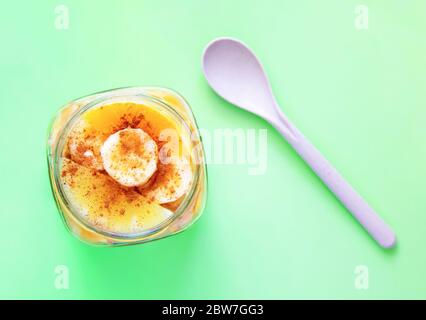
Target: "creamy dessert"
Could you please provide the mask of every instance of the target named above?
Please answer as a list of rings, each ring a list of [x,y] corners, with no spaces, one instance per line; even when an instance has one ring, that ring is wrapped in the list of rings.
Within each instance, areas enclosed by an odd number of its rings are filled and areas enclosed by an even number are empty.
[[[121,244],[142,242],[166,236],[184,229],[200,214],[204,201],[206,180],[203,154],[197,127],[188,106],[180,96],[170,90],[159,88],[127,88],[94,95],[66,106],[54,120],[49,140],[49,166],[51,173],[52,188],[59,207],[71,231],[84,240],[93,243]]]

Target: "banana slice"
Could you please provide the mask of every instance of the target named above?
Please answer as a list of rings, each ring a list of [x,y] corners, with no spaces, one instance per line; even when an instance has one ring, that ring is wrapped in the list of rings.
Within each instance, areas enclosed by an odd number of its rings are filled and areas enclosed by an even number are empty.
[[[84,120],[80,120],[74,127],[71,131],[69,135],[68,145],[68,149],[70,154],[70,158],[77,163],[94,169],[100,171],[104,169],[100,152],[100,149],[102,145],[102,140],[100,137],[100,135],[92,131]]]
[[[138,129],[127,128],[116,132],[108,137],[101,147],[100,151],[104,168],[111,177],[123,186],[130,187],[139,186],[145,184],[151,177],[157,169],[158,153],[157,146],[154,140],[146,133],[142,129]]]
[[[122,234],[137,233],[145,231],[155,227],[167,220],[173,215],[173,212],[147,199],[134,190],[127,188],[121,186],[107,174],[78,164],[68,159],[63,159],[61,166],[61,177],[65,193],[68,199],[76,211],[84,220],[102,230],[109,232]]]
[[[162,204],[173,202],[179,199],[189,191],[192,180],[192,172],[190,164],[186,158],[182,158],[181,160],[168,164],[158,163],[158,169],[156,174],[153,178],[153,181],[149,183],[149,187],[145,187],[139,188],[139,191],[149,199]]]

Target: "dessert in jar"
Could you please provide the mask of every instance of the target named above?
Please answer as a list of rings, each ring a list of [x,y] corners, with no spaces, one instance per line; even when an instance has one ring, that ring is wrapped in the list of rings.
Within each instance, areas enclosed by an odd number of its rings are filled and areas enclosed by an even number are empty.
[[[95,94],[72,101],[58,112],[51,125],[48,140],[48,159],[49,173],[52,189],[58,208],[65,223],[71,232],[85,242],[102,245],[121,245],[139,243],[161,238],[182,231],[195,221],[201,213],[205,202],[207,181],[203,150],[197,125],[187,102],[176,92],[163,88],[133,87],[111,90]]]

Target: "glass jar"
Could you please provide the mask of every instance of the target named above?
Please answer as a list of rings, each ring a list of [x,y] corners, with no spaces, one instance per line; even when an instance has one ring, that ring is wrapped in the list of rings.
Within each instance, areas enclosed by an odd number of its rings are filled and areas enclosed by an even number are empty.
[[[105,91],[81,98],[71,102],[58,111],[50,126],[47,144],[47,150],[49,174],[52,191],[60,214],[65,224],[71,233],[85,242],[96,245],[126,245],[140,243],[162,238],[184,230],[194,222],[200,215],[204,207],[206,196],[207,180],[204,153],[198,128],[190,107],[186,101],[177,93],[169,89],[154,87],[130,87]],[[69,136],[79,119],[90,111],[95,109],[114,104],[123,104],[127,103],[150,108],[168,117],[180,128],[180,137],[190,152],[192,178],[188,190],[174,206],[164,205],[171,214],[154,224],[129,232],[119,232],[101,227],[92,220],[88,220],[77,208],[67,188],[61,168],[66,157]],[[94,176],[99,174],[94,172]],[[103,175],[101,179],[106,179]],[[103,171],[104,175],[108,175]]]

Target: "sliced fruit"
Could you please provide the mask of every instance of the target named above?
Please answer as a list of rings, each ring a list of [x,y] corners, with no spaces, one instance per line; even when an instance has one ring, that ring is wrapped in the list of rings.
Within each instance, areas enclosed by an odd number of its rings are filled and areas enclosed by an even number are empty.
[[[149,183],[149,188],[143,187],[137,189],[149,199],[162,204],[173,202],[179,199],[189,191],[192,180],[192,171],[187,159],[183,158],[168,164],[158,163],[158,169],[156,174],[153,178],[153,181]]]
[[[130,187],[142,185],[147,182],[157,169],[158,153],[157,146],[153,139],[141,129],[134,129],[128,128],[116,132],[108,137],[102,146],[100,150],[104,168],[111,177],[124,186]]]
[[[101,156],[100,151],[103,141],[103,136],[99,134],[89,126],[85,120],[80,120],[72,129],[69,134],[68,145],[68,150],[70,154],[71,159],[79,164],[92,168],[99,171],[104,169]]]

